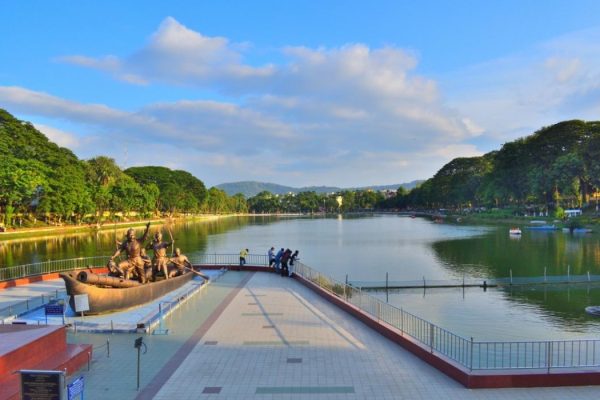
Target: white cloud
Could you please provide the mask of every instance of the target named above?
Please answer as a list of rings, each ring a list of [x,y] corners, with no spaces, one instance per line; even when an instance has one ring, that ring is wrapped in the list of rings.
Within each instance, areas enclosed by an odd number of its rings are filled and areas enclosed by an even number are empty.
[[[537,45],[522,53],[509,55],[501,59],[494,60],[445,76],[441,81],[450,103],[478,124],[484,131],[486,136],[494,139],[498,147],[503,143],[532,133],[539,128],[570,119],[597,120],[600,112],[600,29],[591,29],[571,33]]]
[[[463,143],[483,133],[478,119],[461,113],[445,104],[437,82],[416,72],[418,60],[412,53],[391,46],[376,49],[357,43],[334,48],[287,47],[281,50],[282,63],[255,66],[245,60],[246,45],[232,43],[224,37],[209,37],[189,29],[172,18],[166,18],[144,46],[130,55],[122,56],[109,55],[96,58],[80,55],[64,56],[60,61],[102,71],[122,81],[139,85],[172,84],[201,89],[201,93],[215,93],[220,102],[211,97],[147,104],[134,111],[124,111],[105,105],[83,104],[19,87],[0,87],[0,106],[26,114],[69,121],[86,127],[88,139],[78,150],[78,154],[90,156],[100,154],[112,156],[127,166],[152,164],[179,165],[212,184],[236,180],[268,180],[295,185],[327,184],[357,186],[379,183],[397,183],[430,176],[453,156],[477,153],[476,148]],[[126,161],[123,148],[128,148]]]
[[[34,124],[34,127],[44,134],[51,141],[62,147],[65,147],[74,150],[78,148],[80,144],[77,136],[71,133],[60,130],[46,125],[40,124]]]

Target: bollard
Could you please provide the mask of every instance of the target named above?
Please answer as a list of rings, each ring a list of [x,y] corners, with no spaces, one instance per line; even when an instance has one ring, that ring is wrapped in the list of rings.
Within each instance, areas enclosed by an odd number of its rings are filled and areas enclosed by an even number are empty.
[[[591,272],[587,271],[588,282],[590,282],[591,281],[590,277],[590,273]]]
[[[87,370],[90,371],[90,367],[91,353],[89,352],[87,352],[88,358],[87,366]]]
[[[512,286],[513,282],[512,269],[510,269],[510,283]]]
[[[544,283],[548,282],[547,281],[547,269],[548,268],[544,267]]]
[[[107,358],[110,358],[110,341],[108,337],[107,339],[107,343],[106,341],[107,349]]]
[[[567,272],[567,281],[570,282],[570,265],[568,265]]]

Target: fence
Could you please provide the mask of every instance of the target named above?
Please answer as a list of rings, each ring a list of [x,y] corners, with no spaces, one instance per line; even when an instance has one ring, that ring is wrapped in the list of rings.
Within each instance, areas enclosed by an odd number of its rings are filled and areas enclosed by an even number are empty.
[[[438,353],[470,370],[480,370],[541,369],[549,371],[553,368],[581,368],[600,367],[600,340],[579,340],[499,342],[477,341],[459,336],[415,315],[373,297],[360,288],[341,283],[299,262],[295,266],[295,273],[317,285],[321,288],[343,299],[371,316],[378,321],[383,322],[399,330],[401,334],[408,336],[433,353]]]
[[[54,260],[17,266],[0,268],[0,281],[4,281],[9,280],[32,276],[52,273],[69,271],[86,268],[90,266],[101,266],[106,265],[109,256],[96,256],[94,257],[85,257],[62,260]]]
[[[455,334],[404,310],[393,306],[368,294],[365,290],[339,282],[297,261],[293,271],[298,275],[314,283],[323,289],[343,299],[368,314],[376,320],[390,325],[431,351],[444,356],[470,370],[529,369],[578,368],[600,367],[600,340],[525,341],[512,342],[476,341]],[[34,275],[66,271],[105,264],[107,257],[89,257],[68,260],[52,261],[0,269],[0,280],[14,279]],[[192,257],[190,261],[197,265],[239,265],[239,254],[205,254]],[[246,258],[248,265],[267,265],[268,260],[266,255],[250,255]],[[36,300],[32,299],[10,307],[34,307]],[[45,301],[43,295],[39,301]],[[57,298],[61,293],[55,293]]]

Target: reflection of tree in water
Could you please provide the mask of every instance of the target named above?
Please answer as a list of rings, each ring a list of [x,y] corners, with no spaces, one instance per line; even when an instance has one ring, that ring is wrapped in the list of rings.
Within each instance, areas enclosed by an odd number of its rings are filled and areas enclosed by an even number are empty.
[[[26,264],[45,261],[94,256],[108,256],[115,251],[115,240],[123,240],[128,228],[117,228],[119,229],[93,230],[65,235],[22,239],[7,241],[0,243],[0,267]],[[273,221],[273,218],[261,217],[226,217],[221,219],[207,220],[179,220],[169,226],[179,247],[189,256],[203,252],[206,248],[208,235],[219,234],[239,229],[249,224],[265,224]],[[151,225],[151,231],[162,229],[166,232],[166,228],[158,224]],[[144,227],[137,227],[134,229],[142,231]]]
[[[584,311],[585,307],[592,305],[600,305],[600,284],[575,284],[573,285],[544,285],[506,288],[502,289],[508,302],[512,302],[518,305],[527,304],[539,310],[543,318],[549,318],[555,326],[559,326],[563,331],[580,332],[591,326],[600,327],[600,318],[589,315]]]
[[[589,235],[580,237],[558,232],[526,232],[520,240],[511,240],[508,234],[508,229],[499,229],[487,235],[473,238],[457,239],[436,242],[431,244],[437,258],[444,267],[451,270],[453,274],[462,276],[463,272],[468,277],[508,277],[512,269],[513,276],[543,276],[545,267],[548,275],[566,275],[568,265],[572,274],[577,275],[600,273],[600,244],[596,235]]]

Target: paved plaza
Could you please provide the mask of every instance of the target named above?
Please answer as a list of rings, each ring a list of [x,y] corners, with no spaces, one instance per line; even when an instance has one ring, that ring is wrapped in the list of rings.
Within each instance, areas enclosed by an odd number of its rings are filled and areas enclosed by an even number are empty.
[[[105,335],[69,334],[69,341],[94,344],[94,354],[90,369],[77,372],[71,379],[83,375],[86,380],[85,399],[249,399],[477,399],[597,399],[600,395],[600,387],[571,387],[520,389],[467,389],[339,309],[294,280],[269,273],[235,272],[230,271],[182,306],[166,320],[170,335],[143,335],[147,350],[141,357],[140,390],[136,388],[137,351],[133,347],[133,341],[141,335],[125,334]]]

